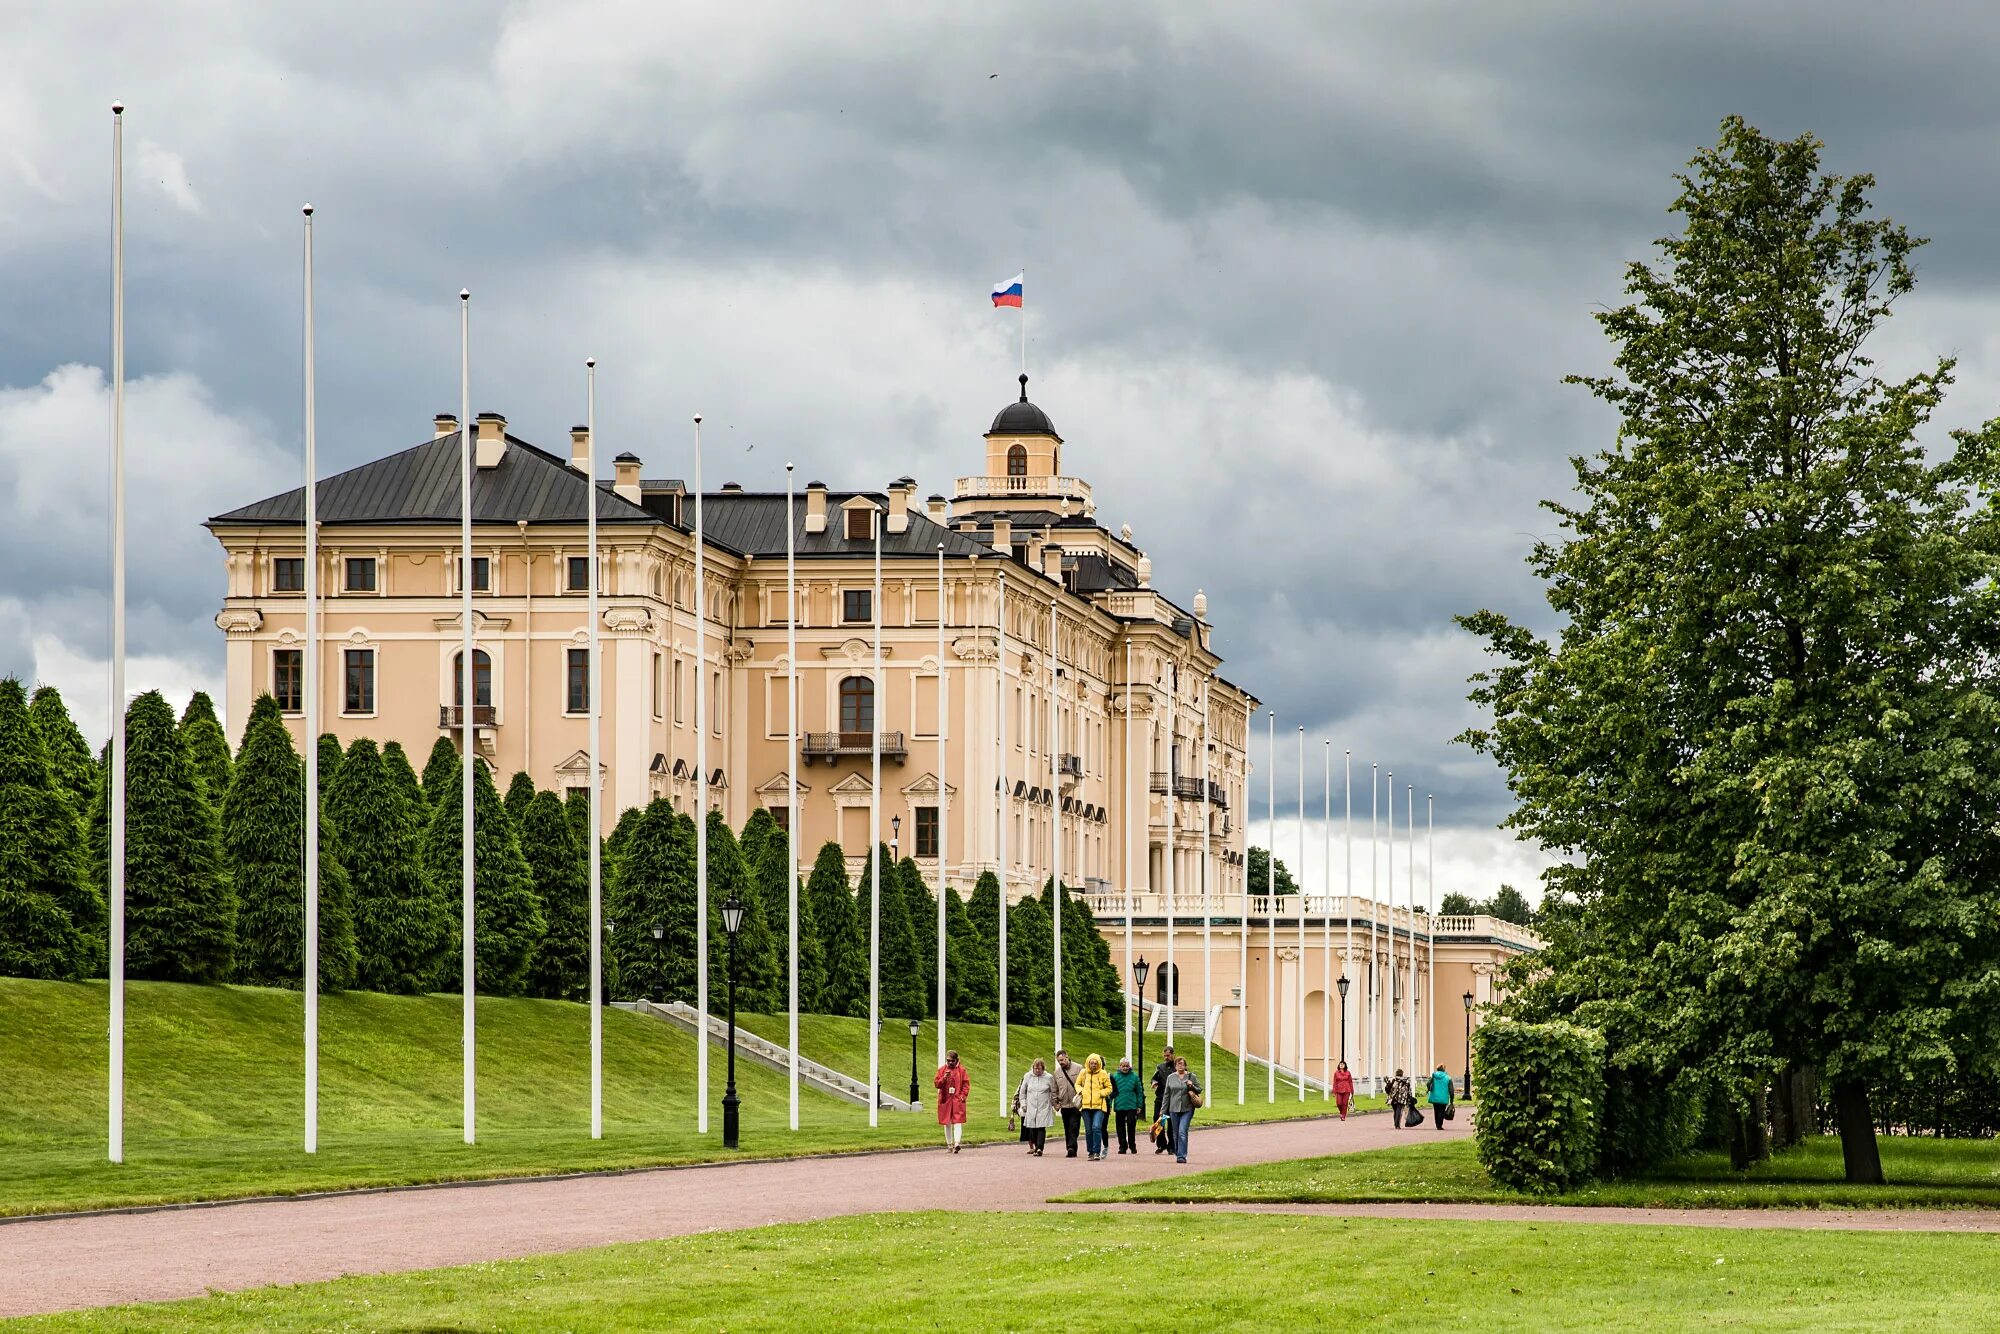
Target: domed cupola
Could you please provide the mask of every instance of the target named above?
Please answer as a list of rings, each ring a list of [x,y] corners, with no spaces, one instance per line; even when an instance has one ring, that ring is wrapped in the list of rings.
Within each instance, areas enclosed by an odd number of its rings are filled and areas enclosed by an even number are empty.
[[[1048,414],[1028,399],[1026,390],[1028,378],[1024,372],[1019,378],[1021,388],[1018,400],[1003,407],[993,420],[988,436],[1046,436],[1061,440]]]

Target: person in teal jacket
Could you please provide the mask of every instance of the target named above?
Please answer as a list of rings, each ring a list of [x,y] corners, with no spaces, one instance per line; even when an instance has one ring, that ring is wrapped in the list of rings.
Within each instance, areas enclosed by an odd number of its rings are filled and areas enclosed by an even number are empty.
[[[1435,1128],[1441,1130],[1454,1099],[1454,1086],[1452,1078],[1443,1064],[1439,1064],[1430,1077],[1428,1100],[1430,1104]]]
[[[1120,1061],[1118,1069],[1111,1074],[1113,1092],[1112,1105],[1115,1116],[1120,1154],[1137,1154],[1136,1126],[1145,1109],[1145,1085],[1141,1076],[1132,1068],[1131,1061],[1127,1058]]]

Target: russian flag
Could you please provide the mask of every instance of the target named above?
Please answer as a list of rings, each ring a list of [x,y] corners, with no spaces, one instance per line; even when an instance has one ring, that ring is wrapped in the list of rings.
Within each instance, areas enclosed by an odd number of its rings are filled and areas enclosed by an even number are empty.
[[[1014,307],[1018,308],[1023,306],[1023,287],[1025,275],[1024,271],[1011,279],[994,285],[992,292],[992,299],[994,307]]]

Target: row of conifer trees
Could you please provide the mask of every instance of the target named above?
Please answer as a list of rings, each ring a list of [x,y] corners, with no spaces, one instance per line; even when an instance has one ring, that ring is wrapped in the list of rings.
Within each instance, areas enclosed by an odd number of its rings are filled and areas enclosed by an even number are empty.
[[[298,986],[303,972],[304,763],[273,698],[258,699],[233,757],[208,696],[197,693],[177,720],[158,691],[134,699],[127,713],[126,975],[160,980]],[[419,778],[399,744],[358,740],[344,749],[331,734],[319,738],[321,988],[413,993],[459,987],[462,782],[456,746],[440,736]],[[106,973],[109,754],[93,757],[57,691],[0,679],[0,975],[79,980]],[[485,765],[474,766],[476,984],[485,993],[582,1000],[588,987],[588,809],[515,775],[503,800]],[[607,995],[695,1001],[697,833],[692,818],[659,800],[625,811],[603,847]],[[737,946],[739,1009],[780,1010],[788,1003],[787,833],[761,808],[737,834],[717,811],[708,814],[711,1007],[723,1007],[728,950],[719,907],[732,895],[747,906]],[[852,886],[841,846],[827,842],[800,889],[799,966],[802,1009],[823,1014],[867,1014],[870,880]],[[928,1013],[935,1005],[937,900],[912,859],[896,862],[882,847],[882,1011],[890,1017]],[[953,1018],[991,1022],[997,1015],[998,880],[985,873],[968,901],[947,891],[947,1002]],[[1008,1009],[1014,1021],[1048,1023],[1053,1010],[1053,891],[1050,886],[1008,909]],[[1085,902],[1062,892],[1065,1022],[1117,1024],[1120,981]]]

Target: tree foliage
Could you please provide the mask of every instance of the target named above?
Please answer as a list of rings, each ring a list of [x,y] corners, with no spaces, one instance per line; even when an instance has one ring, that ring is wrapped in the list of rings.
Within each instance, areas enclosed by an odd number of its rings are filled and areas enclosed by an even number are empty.
[[[486,765],[474,761],[474,898],[475,988],[493,995],[521,995],[533,956],[546,929],[546,921],[516,835]],[[440,773],[424,847],[426,874],[447,902],[462,903],[462,791],[454,753],[451,771]],[[448,949],[440,971],[439,989],[450,990],[461,986],[461,949]]]
[[[507,812],[518,830],[537,791],[534,781],[525,771],[516,771],[509,782],[504,801]]]
[[[455,938],[456,915],[424,874],[421,855],[422,813],[412,803],[414,776],[406,784],[371,740],[361,738],[350,747],[327,793],[326,809],[340,863],[346,869],[352,901],[357,958],[356,985],[364,990],[404,994],[421,993],[436,975]]]
[[[1613,374],[1577,380],[1621,415],[1616,443],[1575,463],[1576,498],[1549,504],[1565,535],[1536,544],[1529,559],[1564,624],[1553,644],[1492,611],[1462,618],[1497,660],[1472,692],[1493,721],[1467,738],[1499,759],[1518,802],[1510,826],[1568,857],[1546,876],[1543,923],[1550,942],[1516,1007],[1526,1017],[1574,1016],[1608,1035],[1613,1066],[1711,1079],[1747,1114],[1770,1082],[1801,1065],[1822,1070],[1835,1097],[1850,1181],[1880,1180],[1869,1091],[1990,1061],[2000,1009],[2000,851],[1991,812],[2000,806],[1994,666],[2000,622],[1993,495],[2000,425],[1953,433],[1932,463],[1917,440],[1952,377],[1949,359],[1898,381],[1877,377],[1863,347],[1913,281],[1914,236],[1869,207],[1870,178],[1823,175],[1816,140],[1773,141],[1733,117],[1679,179],[1681,231],[1626,273],[1631,302],[1597,317],[1613,345]]]
[[[1527,1193],[1557,1193],[1588,1181],[1597,1168],[1597,1140],[1603,1096],[1604,1041],[1600,1033],[1568,1023],[1529,1024],[1498,1018],[1476,1028],[1473,1039],[1481,1089],[1475,1141],[1481,1163],[1497,1182]]]
[[[442,733],[435,740],[422,771],[421,785],[426,809],[433,812],[444,796],[444,789],[449,786],[456,793],[459,776],[457,747],[451,735]]]
[[[1053,932],[1051,913],[1040,896],[1030,894],[1008,908],[1008,936],[1007,967],[1009,1020],[1047,1026],[1053,1022],[1052,966]]]
[[[626,835],[619,842],[608,897],[610,918],[617,924],[610,937],[622,997],[696,1003],[695,870],[695,828],[692,819],[675,811],[668,801],[657,797],[646,808],[629,810],[618,824]]]
[[[830,1014],[867,1014],[867,958],[864,942],[857,955],[856,901],[848,880],[844,851],[837,841],[827,840],[818,851],[806,890],[813,928],[817,934],[824,963],[823,986],[812,998],[810,1007],[814,1012]]]
[[[790,838],[761,807],[747,822],[742,844],[752,877],[763,900],[765,918],[771,933],[779,967],[778,990],[773,1005],[789,1009],[789,932],[788,869],[791,857]],[[799,886],[798,966],[800,1009],[811,1010],[824,989],[826,968],[823,942],[812,918],[812,900],[804,883]]]
[[[84,827],[68,792],[57,779],[20,681],[0,678],[0,974],[59,980],[81,979],[94,971],[97,955],[94,928],[103,918],[103,904],[91,882],[84,850]]]
[[[195,691],[180,716],[178,730],[183,744],[188,750],[190,762],[211,804],[219,809],[224,803],[230,785],[231,761],[227,738],[215,712],[211,697],[205,692]]]
[[[78,820],[87,822],[95,797],[99,772],[88,746],[55,687],[44,685],[36,689],[29,706],[30,717],[42,742],[49,765],[58,784],[69,797]]]
[[[956,889],[947,889],[947,1005],[950,1019],[978,1023],[994,1023],[997,1018],[997,965],[995,957]]]
[[[589,974],[589,910],[587,870],[577,854],[571,826],[559,798],[546,790],[530,797],[518,821],[519,838],[547,928],[537,947],[528,973],[527,993],[551,999],[579,1000],[587,997]]]
[[[1291,895],[1299,892],[1297,884],[1281,857],[1275,861],[1275,889],[1271,888],[1270,852],[1262,847],[1253,845],[1248,849],[1247,878],[1246,883],[1251,894],[1264,894]]]
[[[727,1003],[728,940],[721,905],[732,896],[745,906],[736,942],[737,1008],[759,1013],[785,1008],[785,987],[778,948],[766,916],[763,894],[743,856],[740,845],[720,810],[712,808],[708,814],[710,990],[710,1011],[724,1013]]]
[[[420,830],[427,827],[429,814],[425,793],[407,754],[399,742],[389,740],[381,748],[381,756],[384,772],[392,784],[403,794],[413,819]]]

